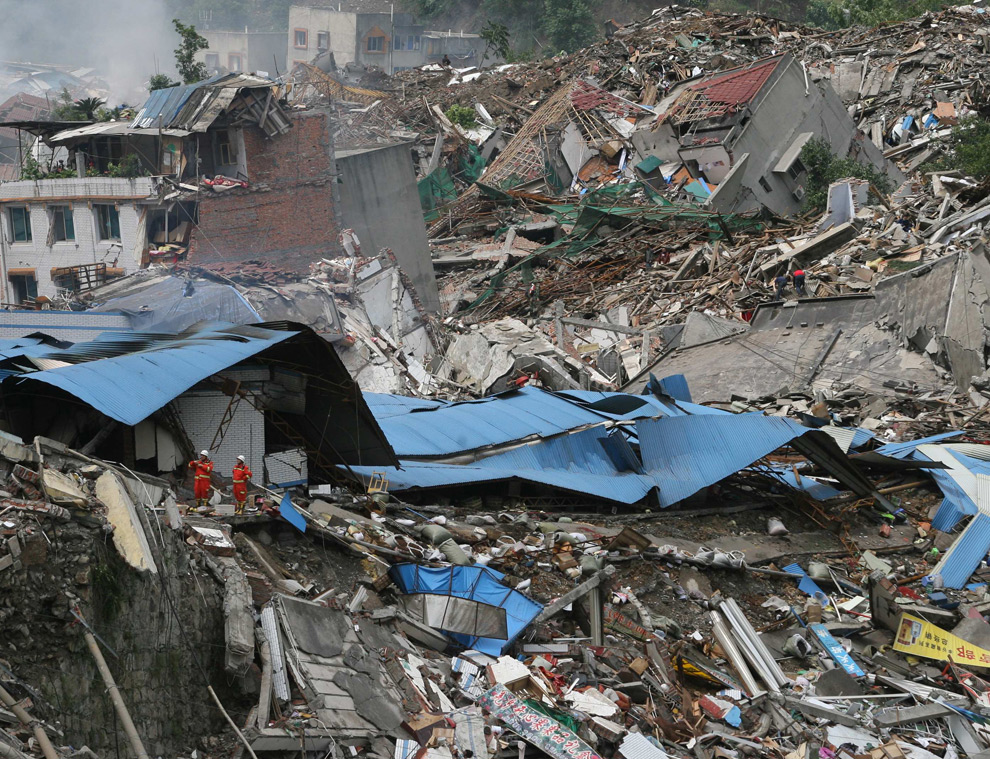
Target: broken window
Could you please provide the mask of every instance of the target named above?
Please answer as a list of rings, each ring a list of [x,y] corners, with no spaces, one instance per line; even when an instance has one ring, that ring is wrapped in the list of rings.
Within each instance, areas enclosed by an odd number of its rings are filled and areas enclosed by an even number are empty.
[[[220,66],[220,59],[219,54],[207,53],[205,56],[205,64],[208,70],[213,71],[218,70]]]
[[[375,36],[367,38],[367,52],[384,52],[385,40],[385,36]]]
[[[799,158],[796,158],[787,170],[787,175],[792,179],[797,180],[806,170],[806,168]]]
[[[761,187],[764,191],[768,193],[772,192],[772,187],[769,183],[764,177],[759,177],[759,183]]]
[[[304,49],[308,47],[308,31],[305,29],[294,29],[294,46],[298,49]]]
[[[22,206],[15,206],[8,209],[12,232],[12,238],[14,242],[30,242],[32,239],[29,208]]]
[[[223,131],[217,134],[217,166],[230,166],[237,163],[236,150],[231,140],[231,136],[229,131]]]
[[[98,204],[94,206],[96,211],[99,237],[100,241],[105,241],[109,240],[120,241],[121,237],[120,233],[119,216],[118,210],[115,205],[105,204]]]
[[[242,56],[238,54],[231,53],[228,58],[229,62],[228,69],[232,72],[239,72],[243,71]]]
[[[59,205],[49,207],[49,217],[50,223],[48,245],[58,242],[75,241],[72,211],[71,206]]]
[[[36,276],[33,269],[27,270],[12,269],[8,276],[12,289],[13,303],[19,304],[36,299],[38,293]]]
[[[325,32],[318,32],[317,37],[317,48],[321,51],[325,51],[329,49],[329,33],[324,31]]]

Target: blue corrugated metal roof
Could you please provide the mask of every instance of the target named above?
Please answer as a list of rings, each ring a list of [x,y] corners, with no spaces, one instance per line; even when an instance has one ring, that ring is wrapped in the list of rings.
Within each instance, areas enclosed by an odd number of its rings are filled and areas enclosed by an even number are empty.
[[[445,401],[437,400],[430,400],[392,394],[378,393],[363,393],[365,401],[378,421],[406,414],[413,410],[438,408],[449,404]]]
[[[943,556],[931,574],[941,574],[945,587],[957,589],[963,587],[984,558],[990,551],[990,516],[978,513]]]
[[[130,124],[131,128],[167,128],[178,115],[189,99],[198,89],[211,84],[226,76],[225,74],[218,74],[200,82],[162,89],[151,92],[148,98],[142,106],[134,119]]]
[[[624,452],[625,440],[612,437],[604,427],[598,426],[521,446],[465,465],[402,461],[402,468],[385,470],[392,490],[425,489],[516,479],[627,504],[639,502],[657,487],[661,506],[668,507],[746,467],[772,451],[811,431],[789,420],[757,414],[681,416],[639,421],[636,426],[642,453],[642,465]],[[364,467],[353,470],[366,479],[381,468]]]
[[[605,428],[595,427],[571,434],[526,445],[465,465],[403,461],[402,469],[390,468],[385,470],[391,490],[427,489],[515,479],[622,503],[631,504],[643,499],[654,487],[653,478],[620,468],[605,450],[601,441],[607,441],[609,436]],[[352,467],[353,471],[366,480],[383,469],[379,467]]]
[[[651,395],[638,395],[616,392],[569,390],[555,393],[556,395],[573,400],[598,413],[609,418],[629,420],[668,416],[678,416],[688,414],[721,414],[732,413],[720,409],[687,402],[661,398]],[[621,410],[620,404],[630,408],[629,412]]]
[[[558,434],[584,425],[602,423],[602,416],[540,389],[524,387],[520,390],[478,400],[445,405],[434,409],[414,410],[407,414],[377,420],[398,457],[439,457],[523,439],[533,436],[544,437]]]
[[[705,415],[674,417],[661,420],[640,420],[636,425],[644,467],[655,477],[660,493],[660,505],[666,507],[678,502],[740,470],[798,437],[812,431],[786,418],[764,416],[758,413],[732,415]]]
[[[180,336],[168,336],[143,333],[117,333],[46,356],[67,361],[80,360],[70,365],[22,375],[19,382],[43,382],[66,391],[110,417],[129,425],[136,424],[202,380],[297,334],[293,331],[279,331],[252,327],[227,325]]]
[[[887,444],[877,449],[877,453],[891,457],[901,459],[909,457],[916,450],[918,446],[960,436],[965,432],[961,430],[957,430],[938,434],[910,441]]]

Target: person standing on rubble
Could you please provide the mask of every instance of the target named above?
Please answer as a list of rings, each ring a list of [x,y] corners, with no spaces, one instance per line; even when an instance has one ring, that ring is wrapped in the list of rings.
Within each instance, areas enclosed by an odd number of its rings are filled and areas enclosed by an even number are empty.
[[[793,281],[794,287],[799,297],[806,297],[805,280],[805,272],[801,268],[793,272]]]
[[[452,64],[450,59],[448,55],[444,53],[443,59],[442,57],[441,65],[446,68],[451,68]]]
[[[194,474],[194,493],[197,503],[197,507],[202,508],[208,506],[211,484],[211,478],[214,466],[213,462],[209,457],[209,452],[203,449],[200,453],[199,459],[189,462],[189,468],[193,470]]]
[[[775,295],[777,300],[784,300],[784,292],[788,283],[789,275],[785,274],[781,274],[774,279]]]
[[[240,515],[245,513],[245,509],[247,496],[247,485],[252,476],[252,472],[246,463],[245,457],[242,455],[237,456],[237,462],[233,468],[232,476],[233,480],[233,493],[235,500],[235,514]]]

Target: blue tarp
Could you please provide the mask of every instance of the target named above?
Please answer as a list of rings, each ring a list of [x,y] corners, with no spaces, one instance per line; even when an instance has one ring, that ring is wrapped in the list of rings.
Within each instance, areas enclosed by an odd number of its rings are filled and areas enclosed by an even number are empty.
[[[452,596],[473,601],[480,604],[505,610],[507,639],[485,638],[444,631],[447,636],[460,645],[494,656],[500,656],[518,635],[538,616],[543,606],[522,594],[502,584],[503,574],[487,567],[477,566],[457,566],[441,568],[428,568],[413,564],[396,564],[388,572],[402,593],[411,594],[419,593]]]

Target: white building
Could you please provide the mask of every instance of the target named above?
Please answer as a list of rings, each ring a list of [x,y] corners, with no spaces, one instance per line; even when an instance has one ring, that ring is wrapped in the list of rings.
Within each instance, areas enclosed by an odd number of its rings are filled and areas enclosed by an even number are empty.
[[[0,256],[4,304],[18,304],[38,296],[55,297],[68,278],[92,276],[96,265],[104,264],[108,274],[128,274],[140,268],[147,246],[147,218],[150,207],[160,206],[154,180],[150,177],[132,178],[89,177],[15,181],[0,184]]]

